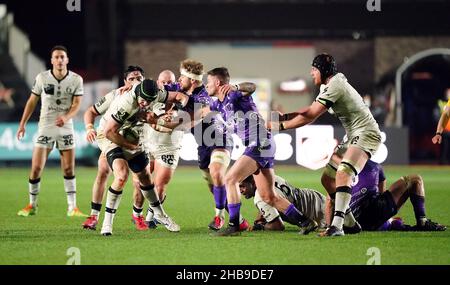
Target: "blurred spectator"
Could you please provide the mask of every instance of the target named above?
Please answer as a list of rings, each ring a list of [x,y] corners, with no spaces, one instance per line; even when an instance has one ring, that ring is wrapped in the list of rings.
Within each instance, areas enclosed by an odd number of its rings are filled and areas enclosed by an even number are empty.
[[[14,89],[7,88],[2,84],[4,83],[0,82],[0,108],[5,108],[5,107],[10,109],[14,108],[15,105],[13,99],[12,100],[12,96],[14,93]]]

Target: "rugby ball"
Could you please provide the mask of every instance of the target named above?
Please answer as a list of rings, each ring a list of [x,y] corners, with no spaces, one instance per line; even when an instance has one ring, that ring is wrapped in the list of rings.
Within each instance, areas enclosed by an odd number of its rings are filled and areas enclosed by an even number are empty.
[[[131,128],[126,128],[122,130],[121,130],[120,134],[128,141],[134,144],[138,143],[139,139],[139,134]]]

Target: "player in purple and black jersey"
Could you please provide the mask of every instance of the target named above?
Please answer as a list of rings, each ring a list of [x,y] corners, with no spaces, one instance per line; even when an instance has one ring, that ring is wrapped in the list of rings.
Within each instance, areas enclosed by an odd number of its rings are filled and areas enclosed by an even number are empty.
[[[208,72],[206,89],[209,95],[217,97],[211,106],[211,111],[220,112],[223,127],[239,136],[246,148],[243,154],[234,164],[225,176],[228,206],[230,218],[228,227],[216,234],[220,236],[226,236],[239,234],[240,196],[239,183],[249,176],[253,174],[258,191],[263,201],[281,211],[291,220],[302,228],[302,233],[306,234],[318,227],[317,223],[306,217],[290,202],[276,194],[274,190],[274,168],[275,144],[271,134],[265,127],[265,123],[257,109],[250,94],[241,92],[239,86],[233,86],[229,84],[230,77],[227,68],[222,67],[213,69]],[[259,170],[258,174],[254,173]]]
[[[350,202],[350,207],[354,216],[364,230],[372,231],[377,230],[389,229],[389,219],[395,215],[409,198],[414,210],[416,221],[416,225],[412,227],[404,226],[398,229],[402,230],[429,231],[445,231],[446,227],[432,221],[426,217],[425,210],[425,193],[424,182],[421,176],[415,174],[403,176],[386,189],[386,179],[381,165],[370,160],[369,159],[361,172],[356,178],[352,186],[352,198]]]
[[[225,218],[226,198],[226,193],[224,180],[225,174],[231,160],[230,156],[233,146],[233,142],[231,137],[220,130],[216,131],[214,126],[215,118],[208,116],[209,108],[212,100],[206,91],[202,81],[203,75],[203,64],[195,60],[187,59],[180,63],[180,76],[177,84],[172,84],[165,87],[171,91],[175,90],[183,92],[189,96],[189,100],[186,106],[182,110],[188,113],[190,118],[191,123],[189,127],[196,140],[198,147],[198,163],[204,177],[208,184],[210,190],[214,197],[216,209],[215,210],[215,216],[208,227],[213,230],[218,230],[223,226]],[[170,123],[160,120],[158,124],[164,127],[174,129],[180,122]],[[245,231],[248,227],[248,222],[240,215],[240,229]],[[254,86],[253,88],[250,93],[254,92]]]

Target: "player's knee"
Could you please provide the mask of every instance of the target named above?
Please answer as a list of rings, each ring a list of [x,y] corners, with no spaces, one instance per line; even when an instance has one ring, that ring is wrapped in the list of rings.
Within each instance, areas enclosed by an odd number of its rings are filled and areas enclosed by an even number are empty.
[[[227,173],[225,176],[224,181],[227,186],[233,186],[237,184],[238,183],[239,183],[237,175],[232,173]]]
[[[32,177],[34,179],[40,177],[40,176],[42,172],[42,168],[40,167],[35,167],[31,170],[30,177]]]
[[[156,188],[158,193],[163,193],[165,191],[167,184],[165,181],[155,181],[155,188]]]
[[[274,206],[275,205],[277,201],[277,198],[273,193],[267,192],[263,193],[259,193],[261,198],[263,201],[264,202],[270,205],[270,206]]]
[[[104,179],[106,179],[110,173],[111,171],[109,165],[106,163],[101,163],[103,164],[99,164],[98,169],[98,176]]]
[[[99,168],[97,175],[97,180],[102,181],[106,181],[108,177],[110,172],[109,168],[103,169],[105,168]]]
[[[210,170],[210,172],[211,178],[214,185],[223,185],[224,181],[224,176],[222,171],[221,170],[221,169],[214,168]]]
[[[411,183],[417,185],[422,186],[423,184],[423,179],[420,175],[414,174],[409,176],[410,178]]]
[[[420,192],[420,194],[422,194],[424,187],[423,179],[420,175],[414,174],[408,176],[409,187],[410,191],[416,192]]]
[[[115,180],[118,185],[119,185],[120,189],[123,189],[128,179],[128,171],[118,171],[115,176]]]
[[[354,177],[358,175],[358,171],[351,163],[344,161],[342,161],[339,165],[337,170],[336,173],[336,181],[340,180],[341,181],[346,181],[351,183]]]

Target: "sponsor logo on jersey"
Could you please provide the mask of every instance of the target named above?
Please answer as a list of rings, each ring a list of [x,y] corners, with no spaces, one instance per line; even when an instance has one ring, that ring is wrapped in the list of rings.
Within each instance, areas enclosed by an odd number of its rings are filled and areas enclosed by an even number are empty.
[[[129,115],[128,111],[127,113],[122,107],[114,116],[116,119],[122,122],[126,121],[125,120]]]
[[[68,111],[68,107],[64,107],[56,106],[49,105],[48,107],[48,111],[63,112],[64,112]]]
[[[55,89],[55,85],[53,84],[45,84],[44,90],[46,94],[50,95],[54,95]]]

